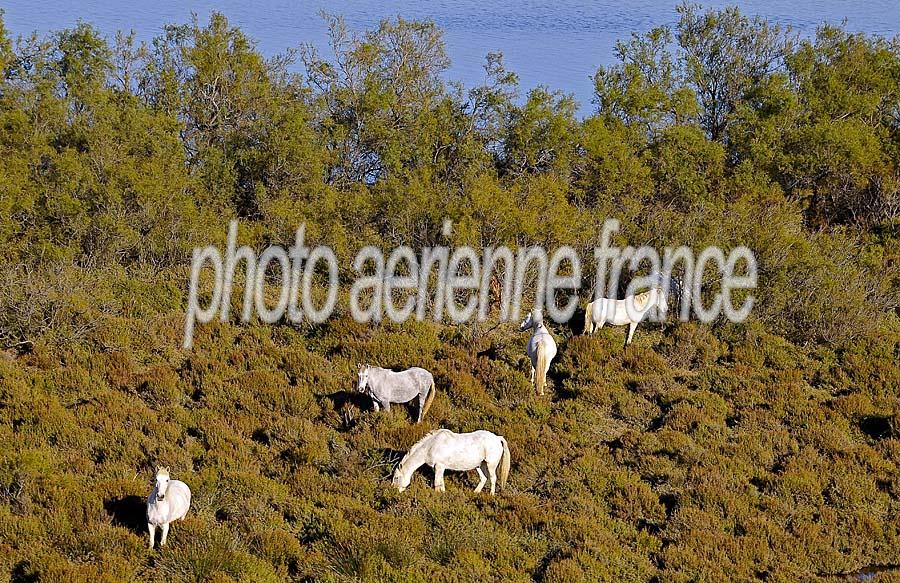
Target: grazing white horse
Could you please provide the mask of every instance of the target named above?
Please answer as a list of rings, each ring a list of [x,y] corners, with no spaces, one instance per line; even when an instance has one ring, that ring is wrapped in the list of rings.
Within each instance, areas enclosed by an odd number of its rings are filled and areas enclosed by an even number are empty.
[[[504,486],[509,473],[510,463],[510,454],[507,442],[503,437],[484,430],[458,434],[446,429],[438,429],[432,431],[415,444],[401,461],[394,473],[392,483],[402,493],[409,485],[413,474],[423,463],[433,467],[435,478],[434,486],[436,491],[445,492],[444,470],[465,471],[475,469],[478,473],[480,480],[475,492],[480,493],[489,477],[490,491],[494,496],[499,471],[499,484]]]
[[[433,375],[426,370],[418,367],[413,367],[401,372],[395,372],[391,370],[372,366],[359,364],[357,391],[372,397],[374,409],[378,411],[380,406],[389,412],[391,403],[406,403],[418,397],[419,410],[417,422],[421,422],[431,405],[435,394],[435,387]]]
[[[521,323],[520,330],[534,329],[525,351],[531,360],[531,382],[536,385],[539,394],[543,396],[546,383],[546,377],[551,362],[557,353],[557,346],[550,332],[543,324],[541,311],[536,309]]]
[[[652,308],[658,308],[663,318],[667,310],[667,302],[661,286],[656,286],[645,292],[627,297],[622,300],[616,300],[601,298],[588,303],[586,307],[584,333],[589,335],[596,329],[602,328],[604,324],[608,323],[612,325],[630,325],[625,344],[629,344],[638,325]]]
[[[148,499],[147,506],[147,516],[149,535],[149,547],[154,549],[156,526],[161,527],[162,531],[160,545],[165,546],[170,522],[177,520],[183,520],[189,509],[191,497],[191,491],[185,483],[177,480],[170,480],[169,469],[161,466],[157,471],[155,479],[155,486]]]

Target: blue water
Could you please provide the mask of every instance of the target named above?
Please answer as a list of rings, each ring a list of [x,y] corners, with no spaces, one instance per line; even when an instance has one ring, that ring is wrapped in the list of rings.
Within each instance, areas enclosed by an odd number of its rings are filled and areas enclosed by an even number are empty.
[[[189,22],[193,11],[203,20],[214,10],[220,11],[257,41],[260,49],[268,56],[308,42],[324,49],[327,29],[318,14],[322,9],[345,17],[350,26],[360,30],[377,26],[379,20],[400,15],[409,19],[432,19],[445,30],[445,38],[452,65],[446,77],[472,87],[483,80],[484,54],[493,51],[502,51],[508,68],[519,74],[522,92],[541,84],[575,94],[583,114],[592,110],[592,76],[598,66],[614,62],[612,50],[616,41],[660,24],[674,23],[676,0],[644,0],[622,1],[558,0],[544,3],[534,0],[380,1],[344,0],[320,1],[262,0],[250,1],[222,0],[191,2],[156,0],[152,2],[89,0],[21,0],[11,3],[0,0],[8,28],[14,36],[72,27],[79,19],[92,23],[111,38],[117,30],[134,30],[140,40],[148,40],[160,33],[164,24]],[[811,36],[821,23],[839,23],[846,18],[848,29],[892,37],[900,32],[900,7],[896,0],[754,0],[741,2],[719,0],[702,2],[712,8],[736,3],[746,14],[759,14]]]

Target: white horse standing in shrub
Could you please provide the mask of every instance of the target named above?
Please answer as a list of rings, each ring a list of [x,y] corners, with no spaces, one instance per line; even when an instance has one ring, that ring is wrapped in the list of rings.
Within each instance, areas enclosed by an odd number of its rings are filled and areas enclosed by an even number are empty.
[[[546,377],[551,362],[557,353],[557,346],[548,329],[544,326],[541,310],[535,310],[521,323],[520,330],[534,329],[525,351],[531,360],[531,383],[535,385],[539,394],[543,396],[546,383]]]
[[[458,434],[446,429],[437,429],[429,433],[414,445],[400,463],[394,472],[392,483],[402,493],[409,485],[413,474],[423,463],[433,467],[435,478],[434,486],[436,491],[445,492],[444,470],[466,471],[475,469],[478,473],[480,480],[474,491],[479,494],[490,478],[490,494],[495,495],[495,487],[499,476],[499,485],[504,486],[509,473],[510,463],[510,454],[507,442],[503,437],[484,430]]]
[[[191,497],[191,491],[185,483],[177,480],[171,480],[168,468],[163,467],[157,469],[155,480],[155,486],[148,499],[147,506],[147,516],[149,535],[149,547],[154,549],[156,526],[161,527],[162,532],[160,546],[165,546],[170,523],[176,520],[183,520],[189,509]]]
[[[359,365],[357,390],[371,397],[376,411],[383,407],[386,411],[390,410],[390,403],[406,403],[418,397],[419,410],[417,422],[421,422],[431,405],[435,394],[434,376],[426,370],[418,367],[413,367],[401,372],[395,372],[391,370],[367,365]]]
[[[665,293],[660,285],[642,293],[629,296],[622,300],[614,300],[606,298],[599,298],[586,305],[584,334],[589,335],[596,329],[600,329],[607,323],[614,325],[630,325],[625,344],[630,344],[637,326],[651,309],[656,308],[663,318],[667,310],[667,303]]]

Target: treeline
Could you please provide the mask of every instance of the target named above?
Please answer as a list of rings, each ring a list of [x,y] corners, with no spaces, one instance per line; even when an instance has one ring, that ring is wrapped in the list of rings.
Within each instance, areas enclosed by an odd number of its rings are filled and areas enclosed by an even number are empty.
[[[193,245],[223,242],[228,219],[241,217],[243,243],[290,243],[295,227],[305,221],[309,242],[329,244],[346,259],[364,244],[572,245],[588,256],[605,217],[623,220],[622,245],[748,245],[758,255],[761,287],[754,316],[794,341],[845,342],[874,331],[900,304],[897,245],[900,225],[900,42],[825,26],[811,40],[732,8],[706,11],[695,5],[681,5],[678,22],[617,44],[617,64],[597,70],[592,114],[581,120],[573,97],[543,86],[523,94],[498,53],[486,56],[484,84],[469,88],[444,81],[449,62],[439,28],[432,22],[384,21],[377,29],[355,33],[339,17],[328,17],[330,47],[303,47],[266,59],[251,39],[217,13],[208,22],[173,25],[147,45],[121,33],[111,42],[86,23],[46,36],[12,40],[0,21],[0,310],[0,338],[5,345],[26,345],[48,335],[57,340],[79,339],[101,314],[166,313],[182,308],[186,264]],[[453,219],[453,234],[441,235],[443,220]]]

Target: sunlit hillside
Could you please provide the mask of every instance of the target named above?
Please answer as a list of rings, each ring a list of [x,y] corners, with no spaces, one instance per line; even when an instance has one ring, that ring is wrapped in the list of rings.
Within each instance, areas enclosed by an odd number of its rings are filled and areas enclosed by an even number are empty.
[[[88,25],[14,43],[0,23],[0,536],[0,573],[12,581],[423,581],[620,582],[897,580],[900,554],[900,43],[824,27],[814,39],[801,39],[759,18],[684,5],[678,24],[623,41],[618,65],[598,70],[593,114],[581,120],[571,98],[550,88],[522,94],[499,54],[486,57],[485,85],[458,89],[443,81],[446,58],[440,30],[430,23],[396,20],[362,33],[332,20],[335,54],[305,52],[266,60],[224,16],[170,28],[151,45],[101,37]],[[483,323],[358,323],[347,309],[354,254],[364,246],[573,246],[588,261],[607,217],[622,220],[618,245],[749,246],[759,261],[757,300],[747,321],[641,323],[630,346],[620,326],[581,336],[583,310],[569,323],[547,322],[560,347],[543,397],[529,384],[528,335],[493,312]],[[183,348],[192,249],[211,244],[223,248],[231,219],[239,219],[241,245],[290,245],[300,223],[310,243],[334,247],[341,264],[338,308],[324,324],[240,322],[241,292],[233,295],[230,321],[197,324],[192,349]],[[509,482],[495,495],[474,492],[476,473],[446,473],[447,492],[434,492],[432,472],[424,466],[402,494],[390,485],[394,467],[412,444],[437,426],[460,432],[484,428],[507,438],[513,459]],[[412,406],[377,412],[356,387],[358,362],[392,368],[423,367],[433,372],[438,395],[421,425]],[[194,495],[186,519],[173,524],[166,547],[149,550],[145,506],[158,465],[189,485]]]

